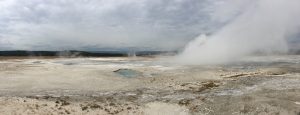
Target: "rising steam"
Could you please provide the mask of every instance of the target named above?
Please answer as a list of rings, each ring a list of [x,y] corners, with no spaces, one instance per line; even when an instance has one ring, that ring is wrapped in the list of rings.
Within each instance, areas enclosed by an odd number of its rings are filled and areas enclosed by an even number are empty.
[[[178,60],[186,64],[215,64],[231,62],[241,58],[247,56],[254,54],[258,52],[266,54],[282,53],[286,53],[288,51],[287,38],[299,32],[300,22],[300,0],[256,0],[251,2],[241,13],[219,30],[213,34],[208,36],[204,35],[205,34],[201,35],[187,45],[182,53],[178,56]]]

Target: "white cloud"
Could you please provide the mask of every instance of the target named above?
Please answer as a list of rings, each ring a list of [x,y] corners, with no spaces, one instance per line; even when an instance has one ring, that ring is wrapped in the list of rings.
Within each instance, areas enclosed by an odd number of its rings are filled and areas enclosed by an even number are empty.
[[[80,49],[85,48],[94,49],[106,47],[118,48],[123,47],[134,47],[158,49],[176,49],[184,46],[189,41],[201,33],[211,33],[238,15],[241,8],[249,4],[246,2],[238,2],[241,0],[229,0],[234,2],[226,2],[227,0],[75,0],[0,0],[0,50],[11,49],[40,50],[52,50],[75,49]],[[236,3],[233,5],[228,5],[228,3]]]
[[[51,49],[55,50],[66,49],[78,49],[91,46],[95,48],[108,47],[147,47],[169,49],[181,47],[189,40],[199,33],[205,18],[201,18],[208,14],[202,13],[203,6],[208,2],[195,0],[178,0],[174,1],[164,0],[81,0],[53,0],[49,1],[41,0],[1,0],[0,7],[1,12],[0,17],[0,31],[1,39],[6,40],[2,44],[10,43],[12,49],[25,49],[29,50],[40,49]]]

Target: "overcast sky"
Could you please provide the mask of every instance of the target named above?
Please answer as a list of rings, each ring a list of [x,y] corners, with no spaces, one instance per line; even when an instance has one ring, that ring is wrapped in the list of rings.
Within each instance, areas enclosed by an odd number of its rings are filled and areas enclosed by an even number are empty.
[[[202,33],[211,33],[217,30],[230,21],[243,10],[243,8],[251,4],[251,0],[0,0],[0,50],[9,50],[13,49],[28,50],[95,50],[109,48],[122,48],[135,47],[143,49],[151,49],[172,50],[181,48],[190,41]]]

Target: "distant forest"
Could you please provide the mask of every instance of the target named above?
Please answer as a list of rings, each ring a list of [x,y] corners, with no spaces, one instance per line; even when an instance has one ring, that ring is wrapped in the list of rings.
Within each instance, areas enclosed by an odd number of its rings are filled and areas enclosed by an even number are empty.
[[[73,50],[69,51],[29,51],[18,50],[14,51],[0,51],[0,56],[54,56],[73,57],[81,57],[79,56],[86,57],[118,57],[137,56],[146,56],[163,55],[173,55],[177,54],[177,51],[139,51],[135,52],[129,51],[77,51]]]

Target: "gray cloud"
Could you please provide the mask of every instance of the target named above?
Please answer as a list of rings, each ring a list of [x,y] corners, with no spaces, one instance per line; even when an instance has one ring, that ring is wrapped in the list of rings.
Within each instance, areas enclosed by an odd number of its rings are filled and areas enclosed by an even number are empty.
[[[122,48],[125,47],[134,47],[152,49],[158,49],[169,50],[181,48],[190,40],[202,33],[212,33],[220,27],[229,22],[242,11],[243,7],[250,4],[239,0],[75,0],[8,0],[0,0],[0,50],[14,49],[35,50],[53,50],[76,49]]]
[[[188,41],[201,32],[201,30],[207,30],[208,11],[205,6],[210,3],[205,0],[176,0],[172,1],[168,0],[75,0],[77,1],[69,0],[28,0],[24,1],[20,0],[2,0],[0,3],[0,9],[2,13],[0,15],[0,42],[2,50],[6,48],[15,49],[39,50],[48,49],[56,50],[67,49],[80,49],[84,47],[89,48],[116,47],[136,47],[158,49],[175,49],[183,46]]]

